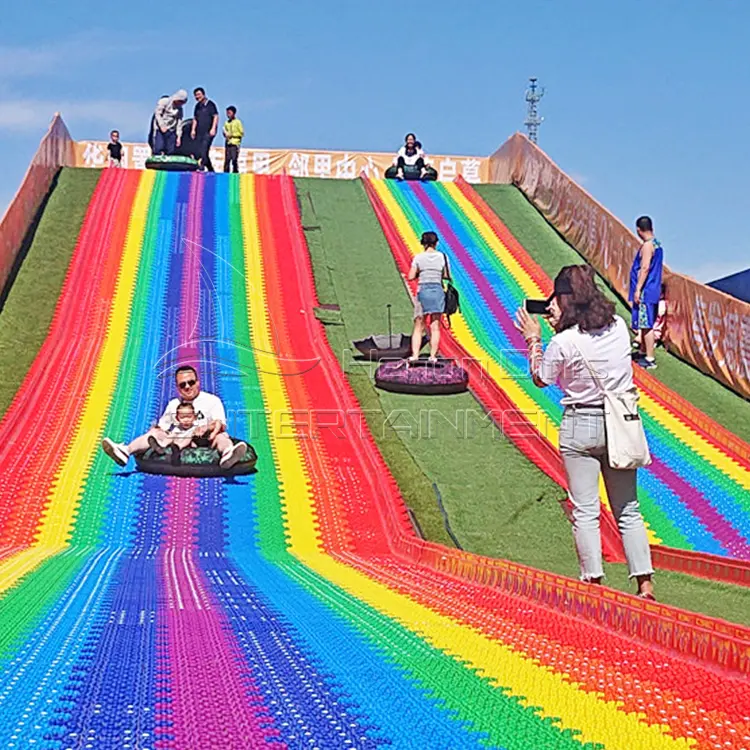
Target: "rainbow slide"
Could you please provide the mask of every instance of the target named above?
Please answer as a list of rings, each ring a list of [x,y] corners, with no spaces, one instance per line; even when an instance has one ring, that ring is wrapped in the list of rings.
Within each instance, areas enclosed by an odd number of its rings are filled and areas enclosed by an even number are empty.
[[[538,389],[529,380],[525,343],[513,325],[513,317],[525,298],[540,298],[551,293],[551,282],[468,183],[408,184],[384,181],[368,181],[370,196],[395,252],[409,252],[398,257],[402,265],[420,249],[418,240],[422,232],[433,228],[441,238],[441,248],[447,253],[462,302],[462,314],[454,322],[455,339],[462,353],[482,363],[485,376],[490,378],[549,444],[555,445],[562,412],[559,402],[562,394],[557,387]],[[647,373],[638,371],[635,378],[641,392],[642,413],[654,460],[652,465],[639,473],[639,495],[652,543],[720,558],[750,561],[750,447],[678,397]],[[548,456],[537,464],[557,480],[560,476],[559,459]],[[547,324],[543,336],[546,342],[553,333]]]
[[[229,748],[470,748],[543,749],[739,748],[750,746],[749,633],[614,592],[594,592],[574,581],[432,545],[414,537],[397,487],[375,446],[313,309],[317,303],[292,180],[287,178],[103,170],[93,195],[47,338],[1,425],[10,438],[0,447],[0,747],[225,750]],[[171,397],[176,363],[196,364],[205,389],[223,397],[233,434],[248,436],[259,454],[258,473],[229,481],[151,476],[115,466],[98,448],[102,436],[128,437],[144,429]]]

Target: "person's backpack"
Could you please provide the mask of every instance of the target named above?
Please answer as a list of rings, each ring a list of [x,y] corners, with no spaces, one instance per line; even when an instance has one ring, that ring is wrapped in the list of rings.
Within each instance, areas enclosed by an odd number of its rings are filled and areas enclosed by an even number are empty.
[[[447,275],[447,280],[445,292],[445,315],[448,316],[448,321],[450,325],[450,316],[455,314],[460,311],[460,296],[458,290],[453,286],[448,259],[445,253],[443,253],[445,260]]]

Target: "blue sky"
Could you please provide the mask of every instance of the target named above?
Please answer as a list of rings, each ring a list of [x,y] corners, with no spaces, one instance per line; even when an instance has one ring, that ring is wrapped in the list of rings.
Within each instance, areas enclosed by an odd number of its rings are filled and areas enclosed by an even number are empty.
[[[653,215],[671,267],[706,281],[750,265],[745,219],[750,207],[748,130],[750,125],[750,3],[730,0],[630,0],[618,3],[587,0],[429,0],[396,1],[262,0],[213,6],[195,1],[102,3],[91,0],[39,1],[29,4],[4,2],[0,70],[0,212],[9,203],[53,111],[60,109],[75,139],[104,138],[111,127],[118,127],[125,139],[143,140],[153,104],[160,93],[202,85],[220,105],[236,104],[247,128],[246,146],[394,150],[407,130],[416,130],[429,152],[488,154],[524,123],[524,91],[528,75],[537,75],[547,91],[541,106],[540,146],[628,225],[642,212]]]

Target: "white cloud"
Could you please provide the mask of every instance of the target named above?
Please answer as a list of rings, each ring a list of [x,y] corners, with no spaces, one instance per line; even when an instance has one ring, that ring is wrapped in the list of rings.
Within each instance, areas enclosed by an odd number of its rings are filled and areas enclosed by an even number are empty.
[[[588,179],[585,175],[578,173],[574,172],[569,175],[571,178],[573,180],[580,185],[583,186],[587,183]]]
[[[98,31],[90,31],[40,45],[16,46],[0,45],[0,81],[5,82],[27,78],[56,76],[64,73],[75,67],[109,57],[119,56],[129,53],[141,52],[153,43],[149,35],[119,40],[113,39],[111,34]]]
[[[28,128],[36,128],[39,124],[37,114],[30,103],[18,101],[4,101],[0,100],[0,129],[24,131]]]
[[[108,130],[116,127],[125,138],[144,139],[155,103],[145,99],[137,102],[114,99],[95,99],[89,100],[13,98],[0,98],[0,131],[23,133],[32,130],[44,131],[55,112],[60,112],[67,125],[72,126],[80,125],[91,126]],[[251,111],[266,111],[275,107],[284,102],[282,98],[248,101],[244,107]],[[96,132],[83,132],[84,136],[97,137]],[[191,113],[188,107],[184,117],[189,117]]]
[[[59,59],[59,54],[55,50],[38,48],[25,48],[2,46],[0,50],[0,68],[4,79],[13,79],[33,76],[48,73]]]
[[[43,133],[55,112],[59,111],[69,126],[82,126],[83,134],[96,138],[101,134],[100,130],[119,129],[124,138],[144,139],[156,100],[156,96],[148,96],[137,102],[113,98],[75,99],[66,94],[73,89],[60,84],[60,78],[75,72],[129,56],[147,54],[158,42],[157,34],[147,33],[119,38],[115,37],[108,31],[94,30],[35,45],[17,46],[0,44],[0,132],[24,133],[35,130]],[[262,112],[274,109],[284,102],[284,98],[270,97],[240,104],[247,111]],[[49,92],[61,92],[59,99],[56,95],[23,96],[19,86],[24,83],[28,92],[28,81],[38,78]],[[185,117],[192,111],[188,106]]]
[[[0,131],[13,132],[44,131],[55,112],[60,111],[68,125],[85,124],[104,129],[118,128],[125,133],[142,134],[147,129],[153,103],[147,101],[139,102],[105,98],[99,99],[79,100],[63,96],[41,97],[37,98],[21,95],[16,84],[31,79],[53,79],[67,74],[82,66],[91,66],[106,60],[144,52],[155,43],[155,35],[147,34],[117,38],[108,32],[94,30],[40,44],[23,46],[0,45]],[[56,86],[61,92],[66,90],[63,86]]]
[[[95,125],[105,128],[117,128],[125,133],[132,132],[143,132],[147,130],[152,108],[147,102],[135,102],[112,99],[102,99],[82,101],[49,99],[0,99],[0,130],[19,132],[45,128],[55,112],[60,112],[68,125],[84,124]]]

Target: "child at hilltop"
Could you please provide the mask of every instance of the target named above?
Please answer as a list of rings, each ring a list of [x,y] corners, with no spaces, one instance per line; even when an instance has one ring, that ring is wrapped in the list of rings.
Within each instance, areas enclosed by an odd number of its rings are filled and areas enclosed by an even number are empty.
[[[119,130],[112,130],[110,134],[110,141],[107,146],[108,155],[109,155],[109,168],[120,168],[122,160],[122,144],[120,140]]]
[[[223,127],[223,132],[225,139],[225,150],[224,173],[232,171],[238,174],[238,160],[239,150],[244,131],[242,123],[240,119],[236,117],[237,110],[235,106],[229,106],[226,110],[227,120]]]

